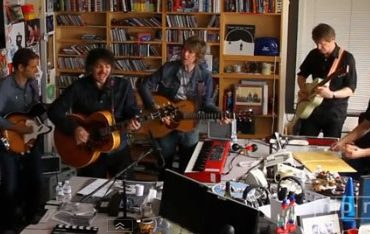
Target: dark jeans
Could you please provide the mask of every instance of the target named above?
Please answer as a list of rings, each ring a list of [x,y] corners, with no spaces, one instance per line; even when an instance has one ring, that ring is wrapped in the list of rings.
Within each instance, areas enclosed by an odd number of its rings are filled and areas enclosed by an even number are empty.
[[[81,176],[91,177],[104,178],[113,177],[122,170],[126,168],[132,161],[127,145],[123,145],[114,151],[107,153],[102,153],[98,159],[95,162],[88,166],[78,170],[78,175]],[[127,179],[132,179],[133,175],[133,167],[124,174]]]
[[[314,111],[309,118],[300,120],[300,124],[299,135],[308,136],[318,136],[321,130],[325,137],[333,137],[340,138],[341,136],[342,128],[346,117],[345,110],[344,112],[339,108],[333,108],[329,109],[324,107],[318,106]]]
[[[13,230],[21,224],[20,217],[17,217],[17,210],[22,209],[23,215],[26,219],[26,222],[30,222],[39,211],[41,211],[42,181],[41,159],[41,155],[38,147],[34,147],[30,154],[20,155],[14,153],[1,151],[0,154],[0,170],[1,174],[0,191],[0,229],[13,229]]]
[[[173,159],[177,153],[180,158],[180,169],[179,167],[180,173],[184,171],[189,160],[193,152],[195,146],[199,140],[199,129],[195,129],[190,132],[182,132],[175,130],[170,133],[164,137],[157,139],[161,147],[161,151],[166,163],[165,168],[171,168]]]

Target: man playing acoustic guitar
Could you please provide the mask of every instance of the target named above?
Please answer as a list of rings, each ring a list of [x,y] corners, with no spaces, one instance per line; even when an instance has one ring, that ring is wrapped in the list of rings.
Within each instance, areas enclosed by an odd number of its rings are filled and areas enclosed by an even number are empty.
[[[5,149],[3,145],[0,148],[0,233],[17,233],[22,225],[27,225],[31,222],[36,222],[36,218],[41,207],[42,181],[41,158],[40,145],[36,139],[28,152],[18,153]],[[14,70],[12,74],[5,78],[0,80],[0,129],[4,134],[4,131],[18,135],[22,138],[26,134],[31,134],[34,129],[30,126],[26,126],[25,121],[20,121],[14,122],[7,119],[8,115],[14,113],[27,113],[39,100],[37,82],[35,78],[38,71],[39,60],[39,56],[30,49],[21,48],[13,56],[12,61]],[[24,208],[20,213],[18,208]],[[17,216],[21,214],[25,216]]]
[[[140,112],[137,106],[131,85],[129,81],[125,79],[110,77],[114,61],[114,56],[111,51],[104,48],[97,48],[89,51],[86,60],[85,66],[87,74],[86,76],[77,80],[71,85],[53,102],[48,111],[49,118],[56,125],[55,134],[55,144],[58,152],[61,156],[63,160],[74,166],[79,167],[78,175],[85,176],[105,178],[108,176],[113,176],[127,166],[131,161],[128,150],[126,146],[126,130],[136,130],[140,128],[140,124],[136,117]],[[116,128],[110,125],[105,126],[105,121],[109,122],[113,125],[124,120],[127,122],[119,132]],[[67,115],[69,111],[73,115]],[[103,144],[107,143],[107,147]]]
[[[353,95],[356,85],[357,77],[354,58],[352,54],[347,51],[342,50],[336,43],[335,38],[335,31],[331,26],[321,23],[314,28],[312,32],[312,38],[316,45],[316,48],[310,51],[301,65],[297,80],[299,88],[298,96],[300,101],[308,99],[311,96],[323,98],[322,103],[318,105],[308,117],[298,116],[301,120],[299,135],[312,136],[317,136],[322,131],[325,137],[340,137],[343,124],[346,117],[349,97]],[[306,78],[311,75],[312,79],[330,77],[327,83],[330,83],[329,86],[317,86],[312,90],[313,94],[307,91]],[[335,72],[343,68],[343,73]],[[332,77],[329,75],[336,74]]]
[[[179,101],[191,100],[196,106],[195,112],[199,110],[206,112],[218,112],[218,108],[215,105],[212,97],[213,91],[213,81],[211,75],[202,63],[206,50],[206,43],[194,35],[185,41],[182,49],[181,60],[167,62],[150,77],[143,80],[139,90],[145,106],[150,109],[154,109],[158,108],[160,104],[167,104],[165,103],[157,103],[151,92],[156,92],[161,95],[174,102]],[[170,167],[174,156],[178,151],[180,158],[180,171],[184,170],[197,142],[199,141],[199,131],[196,127],[187,131],[180,131],[175,129],[164,136],[156,139],[159,143],[161,148],[161,152],[165,160],[166,167]],[[162,121],[165,126],[171,126],[173,119],[169,118],[163,118]],[[187,106],[179,106],[180,111],[185,110]],[[225,117],[224,122],[227,123],[228,121]]]

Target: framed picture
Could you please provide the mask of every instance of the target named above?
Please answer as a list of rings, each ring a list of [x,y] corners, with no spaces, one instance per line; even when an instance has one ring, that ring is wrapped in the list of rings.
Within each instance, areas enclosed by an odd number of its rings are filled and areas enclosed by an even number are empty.
[[[254,85],[237,84],[233,87],[235,87],[234,98],[234,111],[248,111],[252,109],[254,115],[259,115],[263,114],[264,92],[264,87],[265,86],[256,84]]]
[[[341,221],[340,223],[338,213],[334,212],[330,213],[324,214],[319,214],[303,216],[299,216],[297,217],[299,226],[301,226],[305,234],[319,234],[323,233],[330,234],[341,234],[342,232]]]

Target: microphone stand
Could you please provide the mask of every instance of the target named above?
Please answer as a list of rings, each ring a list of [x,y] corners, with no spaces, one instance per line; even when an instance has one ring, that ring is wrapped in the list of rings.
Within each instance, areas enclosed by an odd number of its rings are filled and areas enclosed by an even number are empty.
[[[123,204],[123,213],[124,213],[122,217],[117,217],[113,222],[115,227],[126,230],[132,229],[133,232],[136,228],[136,219],[132,217],[128,217],[127,214],[127,200],[126,185],[125,180],[126,179],[122,178],[123,192],[122,196]],[[88,194],[84,196],[80,199],[80,203],[84,201],[90,197],[96,192],[112,181],[116,181],[120,176],[125,174],[126,172],[143,159],[147,156],[155,151],[154,147],[153,147],[148,150],[148,151],[141,154],[138,159],[133,162],[119,172],[114,176]],[[109,191],[110,187],[106,190]],[[115,183],[113,182],[111,186]]]
[[[115,175],[115,176],[111,178],[101,185],[88,194],[82,197],[79,202],[82,202],[89,198],[99,190],[109,183],[113,180],[117,180],[121,175],[125,173],[135,165],[143,159],[150,154],[154,152],[154,149],[152,148],[151,147],[148,151],[141,154],[138,159],[133,162],[126,167]],[[124,188],[123,187],[125,193],[125,186]],[[108,188],[107,192],[109,190]],[[113,183],[112,184],[113,186]]]

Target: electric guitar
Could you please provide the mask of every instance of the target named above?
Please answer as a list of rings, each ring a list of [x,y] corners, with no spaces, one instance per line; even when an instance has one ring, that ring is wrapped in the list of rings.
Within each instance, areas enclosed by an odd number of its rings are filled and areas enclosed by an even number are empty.
[[[299,119],[306,119],[311,115],[315,108],[319,106],[322,102],[324,98],[319,95],[316,94],[316,88],[327,85],[329,81],[335,77],[339,77],[343,76],[347,74],[346,70],[344,68],[340,68],[324,79],[318,78],[314,79],[312,83],[306,83],[306,87],[307,97],[301,100],[297,103],[295,116],[294,116],[293,120],[289,123],[287,129],[287,133],[290,135],[294,133],[294,127],[297,123]]]
[[[197,112],[196,106],[194,102],[189,100],[183,100],[174,102],[170,102],[167,98],[159,95],[154,95],[154,99],[156,104],[160,106],[166,106],[168,115],[170,118],[170,124],[168,125],[164,124],[161,119],[157,119],[146,124],[142,125],[142,132],[151,132],[154,137],[157,138],[162,137],[175,130],[186,132],[193,130],[196,126],[199,120],[203,119],[204,120],[215,120],[223,118],[221,117],[226,117],[230,119],[237,119],[240,121],[253,121],[249,112],[237,112],[239,113],[221,112],[211,113]]]
[[[11,130],[3,130],[2,133],[1,143],[3,147],[7,150],[11,151],[18,154],[24,154],[29,152],[33,146],[38,136],[49,132],[53,129],[51,127],[44,124],[41,120],[39,116],[45,112],[44,106],[40,103],[39,103],[32,107],[30,111],[23,113],[17,112],[11,113],[5,116],[5,119],[14,124],[22,124],[26,126],[31,126],[33,130],[32,133],[25,134],[21,134],[15,131]]]
[[[97,160],[102,152],[109,152],[118,148],[121,142],[120,135],[120,130],[125,128],[128,121],[118,122],[120,123],[114,123],[114,118],[110,112],[106,111],[99,111],[87,116],[76,114],[71,114],[66,117],[75,121],[89,132],[89,138],[88,142],[77,145],[73,135],[66,135],[60,128],[56,127],[54,133],[55,146],[59,155],[64,163],[77,168],[81,168],[89,165]],[[159,119],[167,115],[171,115],[168,108],[165,107],[147,115],[138,117],[139,121],[143,122],[151,120]]]

